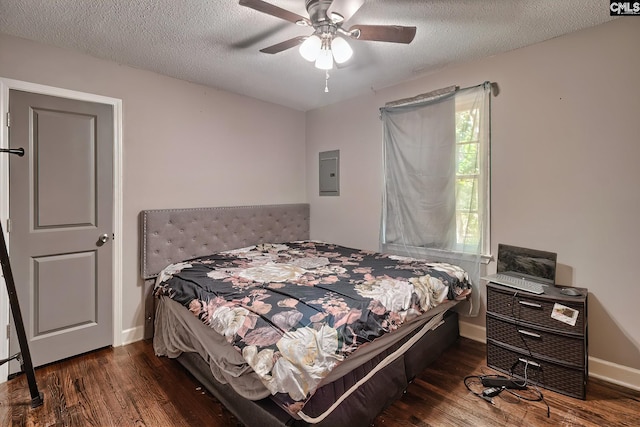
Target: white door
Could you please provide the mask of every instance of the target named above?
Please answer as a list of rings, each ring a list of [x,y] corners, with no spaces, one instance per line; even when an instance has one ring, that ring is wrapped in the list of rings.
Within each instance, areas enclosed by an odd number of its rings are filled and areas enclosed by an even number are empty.
[[[11,264],[34,367],[42,365],[112,344],[113,334],[112,307],[113,163],[113,106],[12,90],[9,94],[9,110],[11,121],[9,131],[9,148],[25,148],[25,157],[11,155],[9,163],[9,199],[10,219],[9,242]],[[16,337],[12,332],[10,355],[18,352],[19,348]],[[19,365],[13,361],[9,369],[11,373],[19,371]]]

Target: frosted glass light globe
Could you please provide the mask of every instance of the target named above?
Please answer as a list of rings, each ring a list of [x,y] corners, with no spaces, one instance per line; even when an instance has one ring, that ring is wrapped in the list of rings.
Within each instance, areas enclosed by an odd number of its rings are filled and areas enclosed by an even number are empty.
[[[352,49],[346,40],[340,37],[336,37],[332,40],[331,47],[335,61],[339,64],[343,63],[350,59],[353,53]]]
[[[330,49],[321,49],[320,53],[317,58],[315,63],[315,67],[324,70],[329,70],[333,68],[333,58],[332,53]]]
[[[312,35],[305,40],[299,47],[299,51],[302,57],[306,60],[312,62],[316,60],[320,52],[322,43],[320,38],[316,35]]]

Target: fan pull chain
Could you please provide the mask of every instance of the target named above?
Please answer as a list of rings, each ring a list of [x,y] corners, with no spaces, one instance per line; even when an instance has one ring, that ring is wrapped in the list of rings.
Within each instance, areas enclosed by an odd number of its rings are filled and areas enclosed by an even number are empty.
[[[324,92],[327,93],[329,92],[328,84],[329,76],[330,78],[328,70],[325,70],[325,87]]]

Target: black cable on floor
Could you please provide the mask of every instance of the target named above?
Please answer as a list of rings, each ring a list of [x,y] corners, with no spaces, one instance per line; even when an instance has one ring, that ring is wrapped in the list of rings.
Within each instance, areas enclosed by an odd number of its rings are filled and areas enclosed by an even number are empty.
[[[535,393],[535,397],[528,397],[514,391],[505,387],[484,387],[482,384],[482,378],[498,378],[505,379],[506,377],[499,375],[471,375],[465,377],[463,381],[469,392],[493,405],[493,398],[499,396],[501,393],[506,392],[521,400],[529,402],[534,402],[541,401],[547,406],[547,417],[550,418],[550,406],[546,401],[541,391],[535,386],[532,387],[526,386],[525,390],[529,390]],[[477,384],[485,388],[481,391],[475,391],[471,386],[473,380],[477,380]],[[510,379],[515,382],[515,379]]]

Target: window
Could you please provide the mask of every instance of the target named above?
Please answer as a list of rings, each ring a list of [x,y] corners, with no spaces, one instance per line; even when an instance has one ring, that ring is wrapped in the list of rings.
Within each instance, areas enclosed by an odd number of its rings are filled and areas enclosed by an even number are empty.
[[[482,228],[479,222],[478,199],[479,195],[480,175],[481,171],[479,157],[480,150],[479,143],[479,109],[463,103],[457,103],[455,116],[456,138],[456,183],[455,187],[456,195],[456,246],[461,247],[479,245],[482,240]]]
[[[439,93],[434,97],[420,97],[420,101],[381,109],[384,126],[384,199],[381,243],[467,254],[489,254],[489,107],[490,83],[472,88]]]
[[[464,268],[470,275],[473,283],[479,283],[481,263],[489,259],[489,196],[490,92],[491,86],[488,82],[479,86],[465,89],[448,88],[407,100],[397,101],[381,108],[383,131],[384,191],[380,240],[382,251],[404,255],[451,262]],[[471,315],[477,314],[480,292],[474,292]]]

